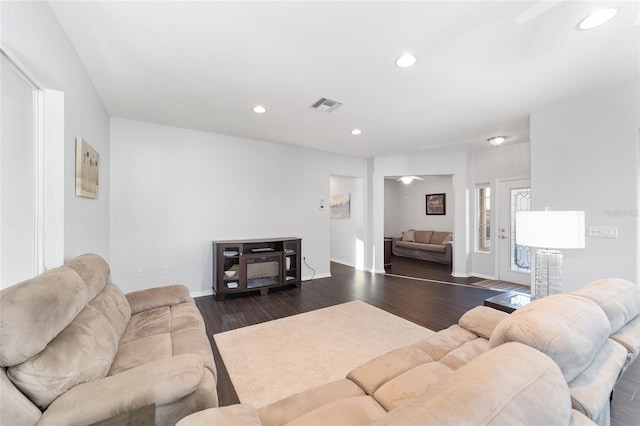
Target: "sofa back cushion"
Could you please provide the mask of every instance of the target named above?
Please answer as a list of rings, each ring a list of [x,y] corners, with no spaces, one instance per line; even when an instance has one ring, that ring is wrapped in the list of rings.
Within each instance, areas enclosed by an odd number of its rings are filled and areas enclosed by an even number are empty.
[[[445,244],[450,241],[452,240],[452,235],[450,232],[446,232],[434,231],[430,242],[432,244]]]
[[[34,278],[4,289],[0,293],[0,363],[3,368],[21,363],[42,351],[50,341],[69,325],[73,320],[84,308],[88,301],[88,292],[80,276],[72,269],[62,267],[54,269]]]
[[[489,340],[492,348],[507,342],[520,342],[542,352],[553,359],[560,368],[567,382],[571,381],[589,366],[608,338],[610,329],[607,317],[597,304],[587,299],[569,294],[551,296],[536,300],[514,312],[497,325]]]
[[[640,314],[640,285],[621,279],[609,278],[592,282],[585,287],[572,293],[572,294],[587,298],[598,304],[610,321],[611,333],[615,333]]]
[[[414,242],[415,240],[415,231],[413,230],[410,230],[402,232],[402,236],[401,240],[405,242]]]
[[[114,284],[109,284],[101,293],[82,310],[75,319],[38,354],[24,362],[8,368],[8,375],[12,382],[40,408],[44,409],[59,396],[76,385],[106,376],[117,351],[119,340],[123,333],[130,316],[130,311],[124,294]]]
[[[415,242],[420,243],[430,243],[433,234],[433,230],[424,230],[420,231],[416,230],[415,233]]]

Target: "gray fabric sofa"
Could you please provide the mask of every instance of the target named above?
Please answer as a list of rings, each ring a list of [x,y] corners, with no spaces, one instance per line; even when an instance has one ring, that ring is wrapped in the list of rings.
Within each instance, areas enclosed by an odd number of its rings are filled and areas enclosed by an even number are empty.
[[[156,425],[173,425],[187,414],[217,406],[216,373],[212,351],[200,313],[185,286],[169,286],[125,294],[110,281],[110,272],[107,263],[98,255],[83,255],[58,268],[0,291],[0,408],[0,425],[87,425],[154,403]]]
[[[446,264],[452,264],[452,243],[453,237],[452,233],[430,230],[413,230],[403,231],[400,238],[394,237],[392,240],[392,251],[393,255]]]
[[[610,421],[610,395],[622,372],[637,358],[640,347],[640,286],[623,280],[609,279],[594,282],[580,291],[538,299],[510,314],[482,306],[474,308],[463,315],[457,324],[438,332],[421,342],[389,352],[354,369],[343,379],[301,392],[258,409],[248,402],[227,407],[215,408],[192,414],[179,422],[177,426],[195,426],[205,424],[297,425],[324,424],[375,425],[472,424],[574,425],[591,424],[608,425]]]

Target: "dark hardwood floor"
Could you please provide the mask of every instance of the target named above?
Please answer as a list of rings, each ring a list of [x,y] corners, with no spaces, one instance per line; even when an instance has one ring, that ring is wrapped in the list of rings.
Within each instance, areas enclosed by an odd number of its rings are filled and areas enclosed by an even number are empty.
[[[218,371],[218,396],[222,406],[239,402],[212,336],[217,333],[263,322],[355,300],[360,300],[430,329],[437,331],[456,323],[462,314],[473,307],[483,304],[484,299],[500,293],[493,290],[419,280],[360,271],[332,262],[331,267],[332,277],[317,279],[302,284],[302,288],[288,287],[273,290],[266,296],[260,296],[258,292],[228,296],[224,301],[216,301],[210,296],[196,298],[196,303],[204,318]],[[640,413],[635,393],[638,389],[640,367],[637,361],[624,375],[632,378],[624,387],[617,386],[612,410],[613,426],[632,424],[621,420],[616,415],[621,412],[622,419],[629,419]]]

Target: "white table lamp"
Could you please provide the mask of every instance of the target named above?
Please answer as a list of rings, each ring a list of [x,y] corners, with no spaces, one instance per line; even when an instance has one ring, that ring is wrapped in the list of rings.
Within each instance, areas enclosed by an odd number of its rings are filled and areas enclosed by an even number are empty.
[[[538,248],[536,252],[535,265],[535,297],[541,297],[562,292],[562,252],[556,249],[573,249],[585,247],[585,211],[547,211],[524,211],[516,213],[516,244]]]

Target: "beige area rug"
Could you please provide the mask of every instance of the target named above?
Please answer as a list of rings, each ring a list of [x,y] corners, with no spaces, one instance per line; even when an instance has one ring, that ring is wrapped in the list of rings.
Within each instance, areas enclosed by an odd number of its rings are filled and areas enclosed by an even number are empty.
[[[345,377],[352,369],[375,357],[394,349],[424,340],[435,332],[360,301],[354,301],[330,307],[217,334],[214,338],[240,401],[260,407],[306,389]]]

